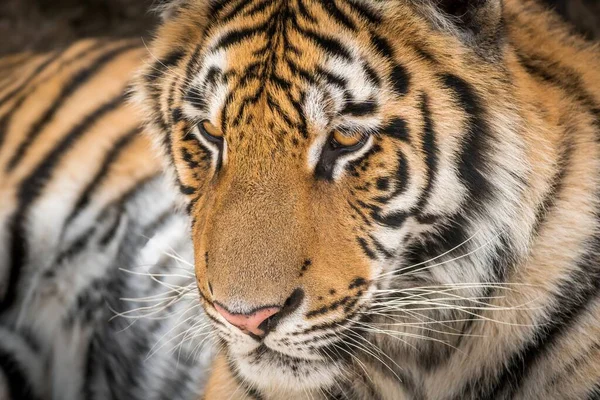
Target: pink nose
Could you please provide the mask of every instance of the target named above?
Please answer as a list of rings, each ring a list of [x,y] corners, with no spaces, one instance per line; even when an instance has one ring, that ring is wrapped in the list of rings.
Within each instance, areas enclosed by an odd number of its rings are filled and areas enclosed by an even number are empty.
[[[255,335],[260,336],[264,335],[264,331],[259,328],[262,323],[269,318],[280,311],[280,307],[270,307],[261,309],[251,314],[232,314],[217,304],[214,304],[216,310],[230,323],[246,333],[249,332]]]

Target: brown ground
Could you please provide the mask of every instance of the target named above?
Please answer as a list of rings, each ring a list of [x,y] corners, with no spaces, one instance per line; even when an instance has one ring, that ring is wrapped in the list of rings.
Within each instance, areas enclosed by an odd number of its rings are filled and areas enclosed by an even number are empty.
[[[55,48],[70,42],[77,38],[88,36],[135,36],[147,38],[156,22],[156,15],[148,11],[155,0],[0,0],[0,54],[12,53],[25,49],[46,49]],[[544,0],[573,21],[579,29],[590,37],[600,39],[600,0]]]
[[[148,38],[157,20],[156,15],[148,11],[153,4],[153,0],[0,0],[0,54],[16,52],[26,49],[45,50],[62,46],[78,38],[93,36],[114,36],[118,37],[133,36]]]

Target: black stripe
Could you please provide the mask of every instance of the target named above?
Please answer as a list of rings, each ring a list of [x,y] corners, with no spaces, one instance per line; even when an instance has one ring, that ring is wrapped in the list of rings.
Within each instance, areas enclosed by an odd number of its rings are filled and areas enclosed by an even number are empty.
[[[493,385],[487,385],[490,379],[487,375],[467,384],[465,392],[474,394],[476,398],[490,398],[494,395],[499,395],[503,398],[510,398],[517,393],[521,386],[527,379],[532,369],[540,358],[553,348],[555,344],[564,336],[569,329],[576,327],[578,318],[587,311],[587,305],[600,296],[600,237],[594,237],[587,253],[583,255],[577,264],[577,268],[572,274],[561,281],[558,292],[551,303],[552,305],[544,321],[540,321],[535,333],[531,334],[521,348],[511,355],[507,360],[502,363],[503,366]]]
[[[304,5],[304,0],[298,0],[297,2],[299,11],[302,16],[303,17],[309,21],[313,23],[317,23],[318,21],[317,20],[310,12],[306,7],[305,3]]]
[[[222,13],[224,9],[232,3],[232,0],[215,0],[208,3],[209,5],[208,11],[209,11],[208,15],[216,16],[221,13]]]
[[[367,3],[361,1],[361,2],[354,0],[347,0],[346,2],[353,10],[356,13],[362,18],[372,24],[377,24],[381,23],[382,19],[377,13],[376,11],[371,8]]]
[[[350,53],[340,41],[332,37],[323,36],[316,32],[306,29],[304,29],[300,32],[305,35],[328,53],[338,56],[351,62],[352,58]]]
[[[56,262],[54,264],[54,268],[50,268],[45,272],[44,277],[49,278],[54,276],[59,265],[84,251],[87,246],[95,233],[96,233],[96,226],[92,226],[87,229],[78,237],[71,243],[67,249],[61,252],[57,258]]]
[[[175,166],[175,157],[171,132],[163,118],[159,116],[158,120],[161,121],[160,123],[163,134],[163,144],[166,154],[169,158],[170,164],[173,168],[173,172],[176,183],[180,188],[185,186],[182,182],[179,172]],[[186,79],[176,75],[169,87],[169,99],[172,103],[172,98],[180,79]],[[203,150],[205,148],[198,139],[195,134],[184,130],[185,134],[190,138],[184,136],[181,140],[188,141],[195,141]],[[161,109],[160,104],[156,104],[155,107]],[[168,104],[166,108],[170,108],[172,104]]]
[[[193,187],[185,185],[186,184],[180,183],[178,184],[180,192],[184,195],[191,195],[195,193],[197,189]]]
[[[511,268],[516,265],[517,259],[510,242],[509,237],[505,232],[498,237],[498,243],[494,244],[495,248],[491,261],[488,262],[494,274],[493,277],[486,280],[487,285],[496,282],[506,282],[506,278]],[[471,331],[474,326],[474,322],[478,320],[485,307],[481,307],[481,309],[474,309],[466,316],[466,320],[461,329],[461,333],[454,347],[460,349],[463,345],[467,343],[466,339],[470,336]],[[479,295],[472,295],[481,299],[482,303],[488,304],[490,299],[494,298],[495,289],[491,287],[483,287],[478,290]],[[439,361],[434,367],[438,368],[443,365]]]
[[[406,122],[403,118],[399,117],[395,117],[390,121],[388,122],[381,132],[383,134],[404,142],[410,143],[410,139],[409,130]]]
[[[97,342],[94,334],[89,340],[85,355],[85,363],[83,381],[82,395],[82,399],[94,399],[94,387],[93,383],[96,377],[97,362],[98,360],[95,354],[95,347],[97,346]]]
[[[172,50],[159,60],[155,63],[155,69],[159,69],[162,73],[163,72],[171,67],[175,66],[184,58],[188,51],[181,49]]]
[[[151,94],[156,95],[160,91],[160,87],[154,87],[152,84],[157,80],[163,78],[163,73],[171,67],[177,65],[186,54],[185,50],[178,49],[174,49],[168,53],[160,59],[155,61],[147,74],[144,75],[145,82],[149,85],[148,89]]]
[[[427,170],[427,178],[426,185],[420,196],[414,212],[422,214],[425,207],[430,196],[437,170],[438,156],[439,151],[436,145],[436,140],[431,113],[429,107],[429,100],[427,95],[423,94],[421,98],[421,112],[423,120],[423,130],[422,149],[425,156],[425,162]]]
[[[586,400],[600,400],[600,380],[589,392],[589,393],[586,398]]]
[[[318,46],[328,53],[339,57],[348,61],[352,61],[352,57],[350,53],[346,48],[339,40],[332,37],[322,35],[308,28],[303,28],[298,22],[294,15],[292,13],[292,22],[294,27],[298,32],[314,42]]]
[[[452,252],[452,257],[458,257],[467,252],[466,246],[457,247],[469,238],[466,230],[469,224],[464,216],[460,215],[455,215],[446,223],[438,228],[433,232],[421,233],[419,240],[413,242],[406,246],[404,255],[405,259],[405,263],[407,266],[419,264],[418,270],[425,267],[424,263],[444,253],[453,248],[458,248]],[[408,274],[413,271],[409,269],[403,269],[402,274]]]
[[[33,392],[31,384],[26,376],[24,368],[21,367],[15,357],[2,349],[0,349],[0,372],[2,372],[6,378],[5,380],[8,386],[8,390],[10,394],[10,398],[7,400],[37,400],[38,398]]]
[[[182,121],[183,117],[183,113],[180,107],[173,107],[171,110],[171,116],[172,124],[174,125]]]
[[[352,31],[356,31],[357,27],[349,16],[348,16],[336,5],[335,0],[331,0],[329,1],[321,2],[320,4],[325,10],[329,15],[330,17],[344,26],[348,29]]]
[[[389,187],[389,179],[386,177],[381,177],[376,180],[376,186],[378,190],[383,191],[387,191]]]
[[[375,221],[382,225],[397,229],[401,227],[409,216],[406,213],[401,211],[397,211],[390,213],[386,215],[381,215],[381,210],[375,207],[371,214],[371,215]]]
[[[43,130],[46,124],[48,124],[59,110],[63,107],[65,101],[107,64],[126,51],[138,46],[137,43],[126,43],[110,50],[91,62],[91,65],[79,71],[62,87],[58,96],[52,100],[51,105],[41,117],[33,123],[28,132],[23,135],[25,139],[20,144],[13,154],[6,168],[7,171],[12,170],[22,158],[29,146]]]
[[[565,143],[563,147],[557,163],[558,169],[551,181],[549,190],[545,193],[543,201],[538,206],[536,216],[536,221],[532,230],[532,236],[535,237],[548,216],[555,206],[555,203],[562,190],[563,183],[568,171],[568,167],[573,149],[570,143]],[[491,263],[490,263],[494,271],[496,281],[503,282],[511,265],[514,265],[516,261],[512,251],[509,238],[505,235],[499,237],[499,243]],[[473,325],[473,322],[477,316],[476,311],[463,326],[463,333],[468,334]],[[492,296],[492,290],[487,288],[481,297],[486,298]],[[464,336],[461,336],[456,346],[459,347]],[[565,133],[565,137],[571,136]]]
[[[316,74],[325,79],[328,84],[335,86],[339,88],[344,91],[347,90],[347,86],[348,82],[345,78],[336,74],[325,70],[319,65],[316,69]],[[308,70],[304,72],[308,75]]]
[[[509,398],[518,391],[519,385],[526,380],[538,359],[551,350],[555,343],[559,341],[568,331],[577,325],[577,319],[588,311],[587,306],[600,296],[600,237],[596,237],[592,244],[592,249],[587,252],[578,263],[578,270],[562,283],[554,302],[557,306],[547,318],[546,323],[541,325],[531,341],[527,343],[522,349],[511,357],[498,381],[497,390],[510,393]]]
[[[372,83],[379,88],[381,85],[381,79],[378,74],[376,70],[367,62],[363,59],[363,68],[367,77],[368,80]]]
[[[235,5],[227,12],[222,15],[219,15],[218,18],[219,22],[222,24],[230,21],[242,13],[245,8],[250,4],[251,4],[253,0],[241,0]],[[226,5],[231,4],[231,1],[224,1],[222,8]],[[214,15],[216,14],[211,14]]]
[[[265,33],[263,32],[269,25],[271,21],[268,20],[258,25],[236,30],[232,30],[223,35],[219,40],[211,49],[213,51],[221,48],[225,49],[229,47],[237,44],[245,40],[248,40],[253,37]]]
[[[240,100],[238,100],[239,104],[236,115],[234,117],[232,123],[233,126],[239,126],[241,123],[245,113],[248,108],[253,105],[257,104],[260,99],[260,97],[263,92],[264,86],[262,86],[254,93],[250,94],[246,96]]]
[[[108,246],[113,240],[118,232],[119,228],[122,224],[124,211],[125,211],[123,207],[115,209],[117,210],[110,224],[104,233],[100,238],[98,243],[104,247]],[[104,220],[98,221],[98,223],[104,222]]]
[[[363,305],[354,310],[345,314],[342,318],[326,322],[320,324],[314,325],[301,331],[294,332],[292,335],[296,336],[300,335],[304,335],[321,331],[330,332],[334,330],[346,327],[350,325],[355,324],[353,318],[366,309]],[[369,315],[363,314],[360,318],[367,318]],[[325,348],[320,349],[324,350]]]
[[[278,88],[285,91],[290,90],[291,90],[292,86],[292,82],[291,82],[285,78],[278,75],[276,71],[274,71],[272,75],[270,77],[270,81]]]
[[[51,64],[63,55],[66,50],[62,50],[62,51],[51,54],[46,60],[36,67],[34,71],[27,77],[22,81],[23,82],[0,99],[0,107],[2,107],[8,99],[13,99],[15,95],[22,91],[25,88],[37,77]]]
[[[180,152],[180,156],[181,158],[185,163],[189,169],[194,170],[201,166],[200,165],[194,158],[194,156],[198,154],[191,154],[187,147],[182,147]]]
[[[371,240],[377,251],[382,254],[387,258],[392,258],[394,255],[385,248],[376,238],[371,235],[368,236]]]
[[[394,64],[390,77],[394,90],[399,96],[403,96],[407,94],[409,90],[410,82],[410,76],[407,71],[405,67],[399,64]]]
[[[370,159],[375,155],[382,151],[381,145],[376,143],[363,154],[357,158],[348,162],[346,168],[349,172],[351,176],[356,177],[361,177],[361,172],[365,172],[371,164],[370,163]],[[358,149],[361,143],[349,148],[351,152]],[[357,189],[360,190],[360,186],[357,187]],[[370,186],[370,183],[365,184]]]
[[[294,75],[298,76],[306,81],[306,82],[314,84],[316,81],[315,77],[312,71],[309,71],[303,68],[299,65],[289,58],[286,58],[286,62],[291,71]],[[346,88],[345,86],[341,87],[342,90]]]
[[[598,139],[600,140],[600,106],[593,95],[587,90],[587,86],[582,80],[580,74],[566,66],[560,64],[554,60],[548,59],[538,54],[532,55],[517,54],[519,61],[529,74],[533,75],[544,81],[560,88],[572,96],[586,108],[593,117]]]
[[[115,142],[113,146],[105,155],[104,160],[100,163],[100,167],[94,176],[82,192],[70,215],[66,220],[65,225],[69,224],[89,203],[90,199],[93,194],[100,186],[106,178],[110,169],[113,165],[114,161],[118,158],[123,151],[140,132],[140,128],[134,128],[122,136]]]
[[[374,33],[371,33],[371,42],[374,47],[379,54],[393,63],[395,61],[394,50],[386,38],[380,36]]]
[[[283,119],[287,126],[293,128],[295,125],[293,121],[291,119],[282,108],[276,101],[272,96],[271,94],[267,94],[267,101],[272,111],[274,111]]]
[[[371,226],[372,224],[371,222],[365,215],[362,211],[361,209],[360,209],[349,201],[348,202],[348,203],[353,210],[360,216],[363,221],[367,226]]]
[[[192,85],[185,91],[184,97],[184,101],[191,105],[200,111],[204,111],[208,109],[208,105],[204,94],[204,90],[196,86]]]
[[[124,192],[120,194],[120,196],[109,203],[98,213],[97,221],[103,221],[110,217],[110,215],[115,209],[119,210],[119,213],[122,213],[127,202],[139,193],[146,189],[148,185],[152,184],[158,177],[163,176],[159,171],[143,177],[134,182],[131,187]]]
[[[0,149],[8,132],[8,128],[14,114],[19,110],[22,105],[30,96],[36,92],[37,88],[45,82],[45,80],[35,84],[28,88],[26,92],[22,93],[20,97],[12,104],[10,109],[1,116],[0,123]],[[85,58],[90,53],[97,50],[96,46],[92,45],[71,57],[65,60],[61,60],[57,68],[57,71],[67,67],[72,63],[82,58]]]
[[[222,70],[215,66],[213,66],[207,71],[204,84],[207,86],[211,86],[215,84],[216,83],[218,78],[222,76]]]
[[[47,183],[51,180],[52,174],[64,155],[80,137],[84,135],[99,119],[122,104],[124,100],[122,94],[100,107],[88,115],[69,131],[44,159],[33,171],[30,175],[23,180],[17,194],[17,201],[18,207],[10,221],[9,228],[11,232],[10,242],[11,254],[11,262],[9,272],[8,285],[4,299],[0,303],[0,314],[13,305],[17,297],[18,286],[22,269],[26,263],[28,248],[28,242],[26,220],[31,205],[42,193]]]
[[[377,105],[373,99],[369,99],[363,102],[359,102],[349,101],[344,104],[344,108],[342,109],[341,113],[351,115],[355,117],[361,117],[371,115],[377,111]]]
[[[272,0],[263,0],[263,1],[256,4],[251,8],[248,10],[244,12],[244,17],[251,17],[264,11],[267,7],[268,6],[273,4]]]
[[[306,313],[306,318],[311,318],[324,315],[330,313],[343,307],[346,309],[348,305],[355,305],[357,301],[357,296],[345,296],[340,299],[333,302],[329,304],[313,310]]]
[[[550,212],[555,206],[556,201],[561,192],[564,185],[564,179],[566,178],[573,151],[573,147],[570,143],[566,143],[562,146],[557,163],[557,170],[551,180],[549,190],[545,193],[542,201],[538,206],[536,212],[536,217],[534,226],[532,232],[533,237],[536,237],[540,229],[546,220]],[[571,137],[569,133],[565,132],[564,137]]]
[[[394,190],[391,194],[377,197],[374,200],[380,203],[385,203],[394,198],[400,195],[405,192],[408,187],[409,177],[409,167],[406,158],[402,152],[398,150],[398,164],[394,178],[395,186]]]
[[[361,248],[362,248],[363,252],[366,256],[372,260],[376,260],[378,259],[376,254],[375,253],[369,246],[365,239],[361,237],[356,237],[357,241]]]
[[[489,128],[484,116],[484,112],[480,98],[471,85],[458,76],[450,74],[444,74],[439,76],[445,87],[453,92],[458,103],[468,116],[468,123],[462,142],[458,166],[460,179],[467,189],[471,199],[477,199],[476,205],[488,199],[492,186],[482,172],[486,168],[487,154],[490,149],[487,141],[490,136]]]

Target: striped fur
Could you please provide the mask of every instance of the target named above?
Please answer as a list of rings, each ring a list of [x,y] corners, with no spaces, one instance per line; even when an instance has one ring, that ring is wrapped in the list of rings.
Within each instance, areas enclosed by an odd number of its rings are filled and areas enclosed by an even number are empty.
[[[87,40],[51,54],[21,56],[16,63],[10,58],[0,61],[3,79],[0,89],[0,399],[195,399],[201,395],[211,354],[198,305],[192,269],[178,259],[191,259],[187,217],[179,212],[146,136],[142,135],[139,120],[124,100],[127,81],[145,53],[138,41]]]
[[[0,395],[65,398],[185,398],[199,394],[206,357],[181,366],[181,357],[165,351],[152,364],[140,361],[152,350],[151,342],[201,335],[202,315],[187,300],[198,298],[221,340],[205,399],[307,399],[595,399],[600,390],[600,287],[598,195],[600,87],[598,48],[577,38],[532,0],[437,1],[313,0],[182,0],[161,4],[166,19],[150,49],[150,57],[137,78],[135,100],[144,109],[149,130],[175,190],[163,178],[131,108],[121,101],[127,77],[144,52],[129,42],[83,42],[59,54],[6,59],[0,96],[0,273],[4,284],[0,289]],[[105,323],[112,310],[127,311],[117,299],[131,293],[143,299],[161,288],[118,273],[120,265],[139,272],[172,271],[179,260],[193,260],[196,278],[171,276],[175,289],[191,284],[183,299],[158,308],[165,319],[142,319],[127,330],[123,318]],[[266,306],[282,306],[286,313],[271,321],[268,335],[261,341],[232,327],[215,311],[214,303],[241,315]],[[342,150],[332,139],[333,130],[364,138],[355,148]],[[224,135],[221,142],[199,128],[207,120]],[[182,352],[193,355],[204,342],[186,342]],[[174,210],[179,200],[186,204],[191,221]],[[53,370],[49,377],[40,372],[39,359]],[[168,258],[170,247],[184,258]]]
[[[217,360],[206,398],[466,399],[597,398],[600,379],[600,246],[598,206],[600,146],[600,64],[598,47],[572,35],[562,23],[533,0],[431,1],[315,0],[187,0],[163,6],[168,16],[150,49],[153,57],[136,82],[136,100],[145,110],[149,128],[191,216],[197,280],[202,304],[225,345]],[[215,310],[214,304],[240,315],[265,307],[281,306],[283,315],[272,323],[264,341],[245,334],[228,324]],[[359,147],[343,151],[331,140],[336,130],[364,138]],[[208,135],[200,123],[210,123],[224,139]]]

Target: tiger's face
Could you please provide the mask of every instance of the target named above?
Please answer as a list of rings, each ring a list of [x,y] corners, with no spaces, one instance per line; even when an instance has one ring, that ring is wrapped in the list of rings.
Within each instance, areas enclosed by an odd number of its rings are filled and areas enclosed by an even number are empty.
[[[350,0],[326,2],[307,0],[263,1],[220,1],[209,5],[188,2],[178,6],[162,28],[151,52],[159,59],[148,68],[137,86],[151,117],[156,136],[189,209],[195,254],[195,269],[202,304],[224,344],[235,374],[258,388],[295,388],[300,391],[332,386],[344,373],[344,368],[361,346],[362,327],[386,311],[375,307],[390,287],[410,287],[417,282],[447,283],[484,281],[494,273],[490,270],[429,268],[428,260],[468,238],[468,231],[455,229],[468,220],[457,218],[465,207],[478,207],[468,200],[487,197],[491,184],[485,171],[488,161],[479,157],[488,130],[480,97],[493,91],[500,113],[507,122],[513,119],[503,85],[503,67],[484,63],[459,37],[435,27],[420,7],[406,1],[384,3]],[[472,82],[459,77],[464,68],[471,69]]]

